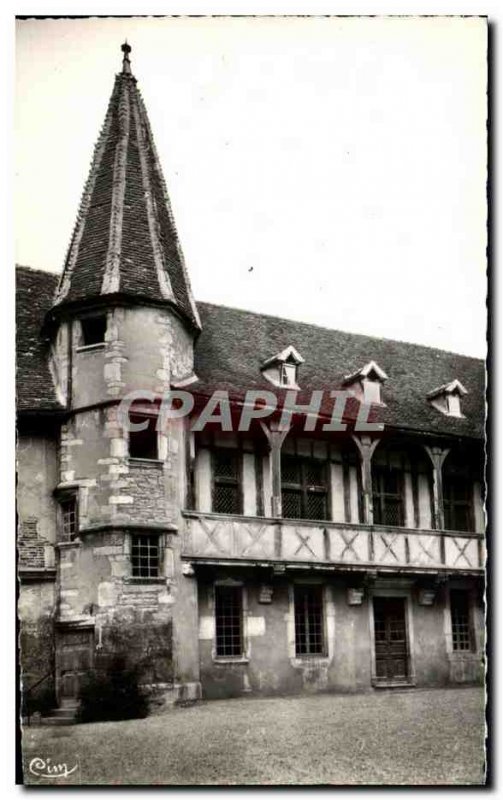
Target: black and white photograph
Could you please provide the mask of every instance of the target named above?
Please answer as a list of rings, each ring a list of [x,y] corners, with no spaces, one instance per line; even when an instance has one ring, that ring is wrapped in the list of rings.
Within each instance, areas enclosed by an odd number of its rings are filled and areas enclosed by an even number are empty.
[[[18,779],[24,786],[305,787],[485,787],[487,780],[487,528],[488,60],[489,22],[487,16],[339,16],[334,15],[20,16],[15,20],[14,169],[16,336],[16,627]]]

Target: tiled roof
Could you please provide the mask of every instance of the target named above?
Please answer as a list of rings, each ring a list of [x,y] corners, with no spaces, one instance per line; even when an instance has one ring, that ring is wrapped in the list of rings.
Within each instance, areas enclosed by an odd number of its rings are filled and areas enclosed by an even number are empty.
[[[17,406],[19,411],[36,410],[55,410],[63,408],[56,397],[48,363],[48,346],[40,334],[45,314],[51,305],[53,294],[58,281],[57,275],[46,272],[18,266],[16,273],[16,291],[17,295],[16,312],[16,384]]]
[[[344,376],[359,369],[373,359],[389,376],[382,390],[386,407],[379,411],[382,421],[390,426],[432,433],[482,438],[485,418],[485,365],[481,360],[414,344],[364,336],[324,328],[318,326],[205,303],[198,303],[203,328],[195,346],[195,371],[200,380],[189,387],[194,392],[207,393],[215,389],[226,389],[233,395],[241,396],[247,389],[273,389],[259,369],[267,359],[292,344],[305,360],[299,368],[300,389],[344,389]],[[18,314],[18,406],[20,410],[59,408],[47,365],[47,352],[39,334],[57,279],[53,274],[22,267],[17,269]],[[450,418],[433,408],[427,401],[427,395],[434,388],[455,378],[459,379],[469,392],[461,401],[465,418]]]
[[[389,377],[381,390],[386,407],[378,410],[377,418],[389,426],[426,432],[482,438],[484,434],[485,404],[485,366],[482,360],[419,345],[337,331],[313,325],[200,302],[198,306],[202,324],[202,333],[197,341],[195,353],[195,371],[200,380],[190,386],[193,391],[209,391],[215,388],[227,389],[232,395],[239,395],[248,389],[272,389],[271,384],[261,375],[260,366],[273,355],[291,344],[306,361],[299,367],[298,382],[301,389],[343,390],[345,376],[360,369],[371,360],[376,361]],[[433,408],[427,400],[427,394],[434,388],[455,378],[459,379],[469,392],[462,400],[463,418],[450,418]]]
[[[129,61],[125,60],[123,71],[117,75],[104,124],[96,146],[88,179],[85,186],[76,223],[55,299],[55,308],[64,304],[91,300],[113,294],[119,294],[174,304],[195,327],[200,326],[162,172],[145,107],[134,77],[130,74]]]

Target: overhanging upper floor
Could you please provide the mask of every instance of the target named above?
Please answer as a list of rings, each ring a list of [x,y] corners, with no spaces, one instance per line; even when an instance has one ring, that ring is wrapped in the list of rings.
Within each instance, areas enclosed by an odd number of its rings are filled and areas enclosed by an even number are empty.
[[[183,532],[182,554],[184,558],[199,563],[254,565],[301,567],[309,566],[328,569],[396,571],[427,573],[448,572],[459,574],[478,574],[483,571],[485,561],[484,534],[456,532],[441,530],[422,530],[372,525],[237,516],[185,511],[185,528]]]

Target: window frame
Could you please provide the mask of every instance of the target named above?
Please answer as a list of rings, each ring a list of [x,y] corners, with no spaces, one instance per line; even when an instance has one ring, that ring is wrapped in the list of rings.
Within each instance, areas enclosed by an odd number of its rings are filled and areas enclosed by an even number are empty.
[[[297,387],[297,376],[298,366],[296,362],[288,360],[284,362],[280,362],[279,375],[279,383],[281,387],[288,388],[293,388]]]
[[[213,584],[212,591],[213,617],[214,621],[213,654],[213,661],[228,663],[237,662],[248,662],[248,651],[246,631],[246,594],[244,585],[240,582],[228,581],[217,581]],[[221,653],[219,650],[218,593],[226,591],[233,592],[239,595],[239,652],[231,653]]]
[[[327,658],[328,654],[328,640],[326,628],[326,608],[325,585],[317,583],[295,583],[293,586],[293,611],[294,633],[294,657],[297,659],[314,659]],[[302,652],[299,628],[299,620],[298,596],[301,592],[304,594],[302,610],[300,609],[302,616],[301,622],[309,628],[310,624],[309,615],[309,609],[305,604],[304,600],[308,592],[315,593],[318,595],[319,609],[320,618],[318,623],[321,640],[319,647],[316,651]]]
[[[132,532],[130,535],[129,558],[130,566],[130,575],[132,580],[136,582],[158,582],[163,579],[162,573],[163,551],[164,551],[163,544],[162,535],[158,533],[146,532]],[[135,573],[135,546],[146,544],[148,549],[150,543],[145,540],[156,539],[157,555],[157,571],[155,575],[144,575]],[[147,554],[147,561],[150,557],[149,552]],[[147,566],[150,570],[150,565]],[[138,558],[142,557],[140,554]]]
[[[79,503],[78,490],[76,489],[73,491],[66,491],[62,493],[57,497],[58,501],[59,509],[58,513],[59,517],[59,526],[61,537],[60,541],[72,541],[79,536]],[[67,530],[65,520],[65,513],[64,506],[71,503],[74,505],[74,531]]]
[[[398,527],[402,528],[406,526],[405,468],[376,463],[372,465],[372,499],[374,520],[374,524],[386,527]],[[383,521],[377,521],[378,516],[382,520],[386,512],[386,499],[394,499],[399,501],[399,524],[393,524]],[[393,492],[385,491],[385,471],[397,473],[398,482],[398,492]],[[376,483],[378,484],[378,490],[375,489]]]
[[[129,418],[131,422],[138,423],[141,421],[148,421],[149,426],[153,423],[155,427],[153,431],[148,431],[154,436],[156,457],[146,456],[132,455],[131,450],[132,436],[146,434],[148,430],[140,431],[134,431],[128,430],[128,438],[127,442],[128,448],[128,458],[133,461],[144,462],[150,462],[157,463],[161,461],[160,457],[160,447],[159,432],[157,429],[158,416],[154,414],[148,414],[144,412],[138,412],[131,410],[129,414]]]
[[[319,459],[312,456],[307,456],[287,453],[281,455],[281,484],[282,506],[282,517],[286,519],[299,519],[320,522],[325,522],[330,521],[330,482],[329,461],[325,459]],[[301,516],[297,517],[286,517],[284,513],[283,490],[291,492],[296,492],[300,495]],[[314,518],[307,515],[308,503],[308,498],[315,494],[320,495],[324,497],[325,511],[325,517]],[[285,481],[283,475],[283,464],[286,459],[297,462],[299,468],[300,482],[296,483],[289,481]],[[307,466],[313,462],[320,466],[325,480],[325,484],[316,484],[308,483],[307,478]]]
[[[473,481],[470,475],[465,475],[461,473],[451,472],[447,472],[442,477],[442,502],[444,525],[444,530],[466,532],[475,532],[475,527],[474,505],[473,494]],[[467,491],[466,498],[461,499],[455,498],[456,493],[452,491],[454,481],[465,481]],[[463,507],[465,511],[466,527],[453,527],[453,522],[456,510]]]
[[[450,632],[451,644],[452,652],[456,654],[472,653],[476,653],[476,647],[475,632],[473,616],[473,600],[472,593],[469,589],[453,587],[449,589]],[[466,602],[466,630],[464,634],[459,631],[455,632],[455,616],[453,611],[456,606],[453,602],[453,595],[464,595]],[[460,642],[460,637],[465,637],[468,643],[467,647],[456,646],[456,641]]]
[[[92,314],[79,318],[80,326],[80,343],[77,349],[80,351],[83,350],[91,350],[104,348],[106,344],[106,336],[108,328],[108,317],[106,313]],[[96,320],[103,320],[104,324],[103,339],[92,342],[86,342],[86,328],[87,324],[98,321]]]
[[[228,516],[239,515],[243,515],[244,502],[243,491],[243,454],[241,448],[212,446],[210,450],[211,490],[211,505],[212,513],[228,515]],[[237,495],[237,510],[230,512],[220,511],[216,510],[216,494],[218,486],[227,486],[236,487]],[[215,467],[216,461],[220,453],[231,454],[236,460],[236,477],[228,477],[217,474]]]

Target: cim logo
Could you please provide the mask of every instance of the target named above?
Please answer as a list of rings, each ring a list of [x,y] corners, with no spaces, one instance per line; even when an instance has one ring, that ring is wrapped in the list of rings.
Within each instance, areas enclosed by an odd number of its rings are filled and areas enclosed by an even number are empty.
[[[56,763],[52,763],[50,758],[45,759],[38,757],[34,757],[29,764],[29,770],[31,774],[39,778],[54,779],[63,778],[67,778],[75,772],[78,768],[78,763],[69,768],[65,762]]]

